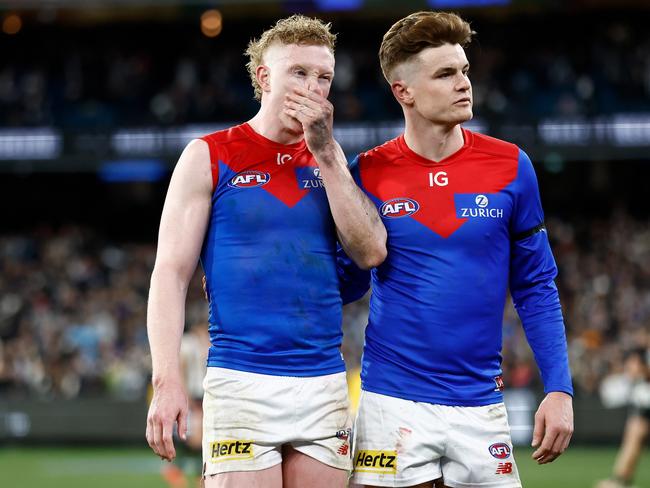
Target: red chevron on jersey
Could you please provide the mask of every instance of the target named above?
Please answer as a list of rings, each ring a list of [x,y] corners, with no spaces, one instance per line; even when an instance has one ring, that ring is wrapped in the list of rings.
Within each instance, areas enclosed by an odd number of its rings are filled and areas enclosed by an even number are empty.
[[[224,131],[212,134],[203,138],[209,144],[213,166],[213,181],[216,188],[219,175],[214,168],[214,161],[220,161],[225,165],[236,175],[242,174],[253,175],[257,173],[268,176],[256,183],[235,185],[245,191],[249,188],[260,188],[269,193],[289,207],[293,207],[309,193],[309,189],[298,176],[299,168],[317,168],[317,163],[307,148],[304,140],[298,143],[289,145],[282,145],[265,138],[253,131],[248,124],[243,124]]]
[[[422,224],[443,238],[448,238],[466,222],[468,218],[457,218],[454,196],[458,194],[484,193],[496,193],[502,190],[516,178],[518,166],[518,147],[463,129],[465,144],[461,149],[449,157],[437,163],[432,162],[420,156],[409,149],[402,136],[364,154],[358,159],[362,185],[365,190],[383,203],[393,200],[408,199],[418,202],[419,210],[407,216]]]
[[[277,165],[275,159],[271,161],[264,161],[251,165],[245,163],[241,164],[226,163],[232,170],[238,173],[249,167],[261,172],[267,173],[270,177],[268,182],[261,187],[289,207],[293,207],[303,198],[309,193],[309,189],[304,189],[300,187],[300,181],[297,176],[296,172],[296,168],[301,167],[315,167],[310,152],[304,151],[298,155],[291,161],[281,166]]]

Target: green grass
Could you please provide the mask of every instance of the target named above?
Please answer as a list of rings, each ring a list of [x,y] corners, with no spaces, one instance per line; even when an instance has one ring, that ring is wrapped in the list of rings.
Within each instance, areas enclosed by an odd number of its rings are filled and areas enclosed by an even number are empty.
[[[122,448],[117,447],[105,448],[21,448],[1,447],[0,452],[0,485],[4,488],[162,488],[166,487],[159,473],[163,463],[146,449]],[[592,488],[594,481],[608,475],[616,454],[616,448],[573,447],[551,465],[537,466],[530,457],[532,450],[516,448],[517,460],[524,488]],[[650,453],[646,449],[640,462],[635,487],[650,488]]]
[[[594,482],[610,475],[617,451],[615,447],[578,447],[572,446],[564,454],[552,463],[545,465],[538,465],[531,459],[532,449],[514,448],[523,486],[527,488],[593,488]],[[646,449],[640,459],[634,486],[640,488],[650,488],[650,452]]]
[[[55,448],[5,448],[0,451],[0,486],[9,488],[162,488],[166,486],[159,473],[162,462],[144,449],[122,448],[71,448],[67,447]]]

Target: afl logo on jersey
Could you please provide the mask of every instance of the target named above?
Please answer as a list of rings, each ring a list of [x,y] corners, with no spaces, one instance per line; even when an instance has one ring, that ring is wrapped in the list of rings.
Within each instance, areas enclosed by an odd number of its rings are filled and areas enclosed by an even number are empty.
[[[491,455],[495,458],[500,459],[505,459],[509,457],[511,453],[511,449],[509,445],[504,443],[496,443],[489,446],[489,451]]]
[[[409,216],[413,214],[419,210],[419,205],[417,201],[407,198],[394,198],[383,203],[380,210],[382,217],[393,218],[397,218]]]
[[[270,175],[264,172],[253,170],[246,170],[235,175],[228,184],[230,187],[239,188],[249,188],[262,186],[266,184],[270,181]]]

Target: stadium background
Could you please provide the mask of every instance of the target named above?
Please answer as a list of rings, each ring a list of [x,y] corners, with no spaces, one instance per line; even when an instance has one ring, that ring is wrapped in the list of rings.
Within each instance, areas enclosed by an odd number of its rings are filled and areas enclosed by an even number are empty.
[[[398,17],[423,8],[447,8],[461,13],[479,34],[468,52],[475,97],[475,118],[468,127],[521,144],[535,162],[547,217],[547,225],[560,271],[558,281],[565,314],[575,388],[576,430],[572,449],[552,465],[536,468],[528,459],[529,449],[518,449],[524,486],[588,487],[609,472],[626,417],[625,397],[619,390],[624,350],[650,346],[650,160],[650,5],[645,1],[405,0],[220,1],[164,0],[0,0],[0,303],[0,485],[10,487],[53,486],[166,486],[158,474],[161,463],[145,449],[144,431],[150,366],[145,327],[146,294],[154,257],[158,221],[170,172],[181,150],[191,138],[250,118],[256,110],[242,55],[248,40],[282,17],[295,11],[328,19],[338,33],[337,70],[331,97],[335,106],[336,136],[349,156],[389,139],[401,131],[401,113],[379,71],[376,53],[383,33]],[[515,442],[528,443],[532,413],[542,394],[539,377],[516,316],[509,305],[504,316],[504,369]],[[346,307],[344,355],[352,375],[360,360],[366,302]],[[206,320],[198,274],[188,301],[188,325]],[[650,457],[644,453],[635,485],[650,487]]]

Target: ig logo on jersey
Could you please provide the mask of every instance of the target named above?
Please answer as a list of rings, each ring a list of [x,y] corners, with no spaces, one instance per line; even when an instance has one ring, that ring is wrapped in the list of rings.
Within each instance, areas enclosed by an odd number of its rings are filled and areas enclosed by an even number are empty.
[[[250,188],[262,186],[266,184],[270,181],[270,175],[264,172],[253,170],[246,170],[235,175],[228,184],[228,186],[236,188]]]
[[[407,198],[394,198],[383,203],[380,209],[381,217],[394,218],[399,218],[409,216],[413,214],[419,210],[419,205],[417,201]]]

